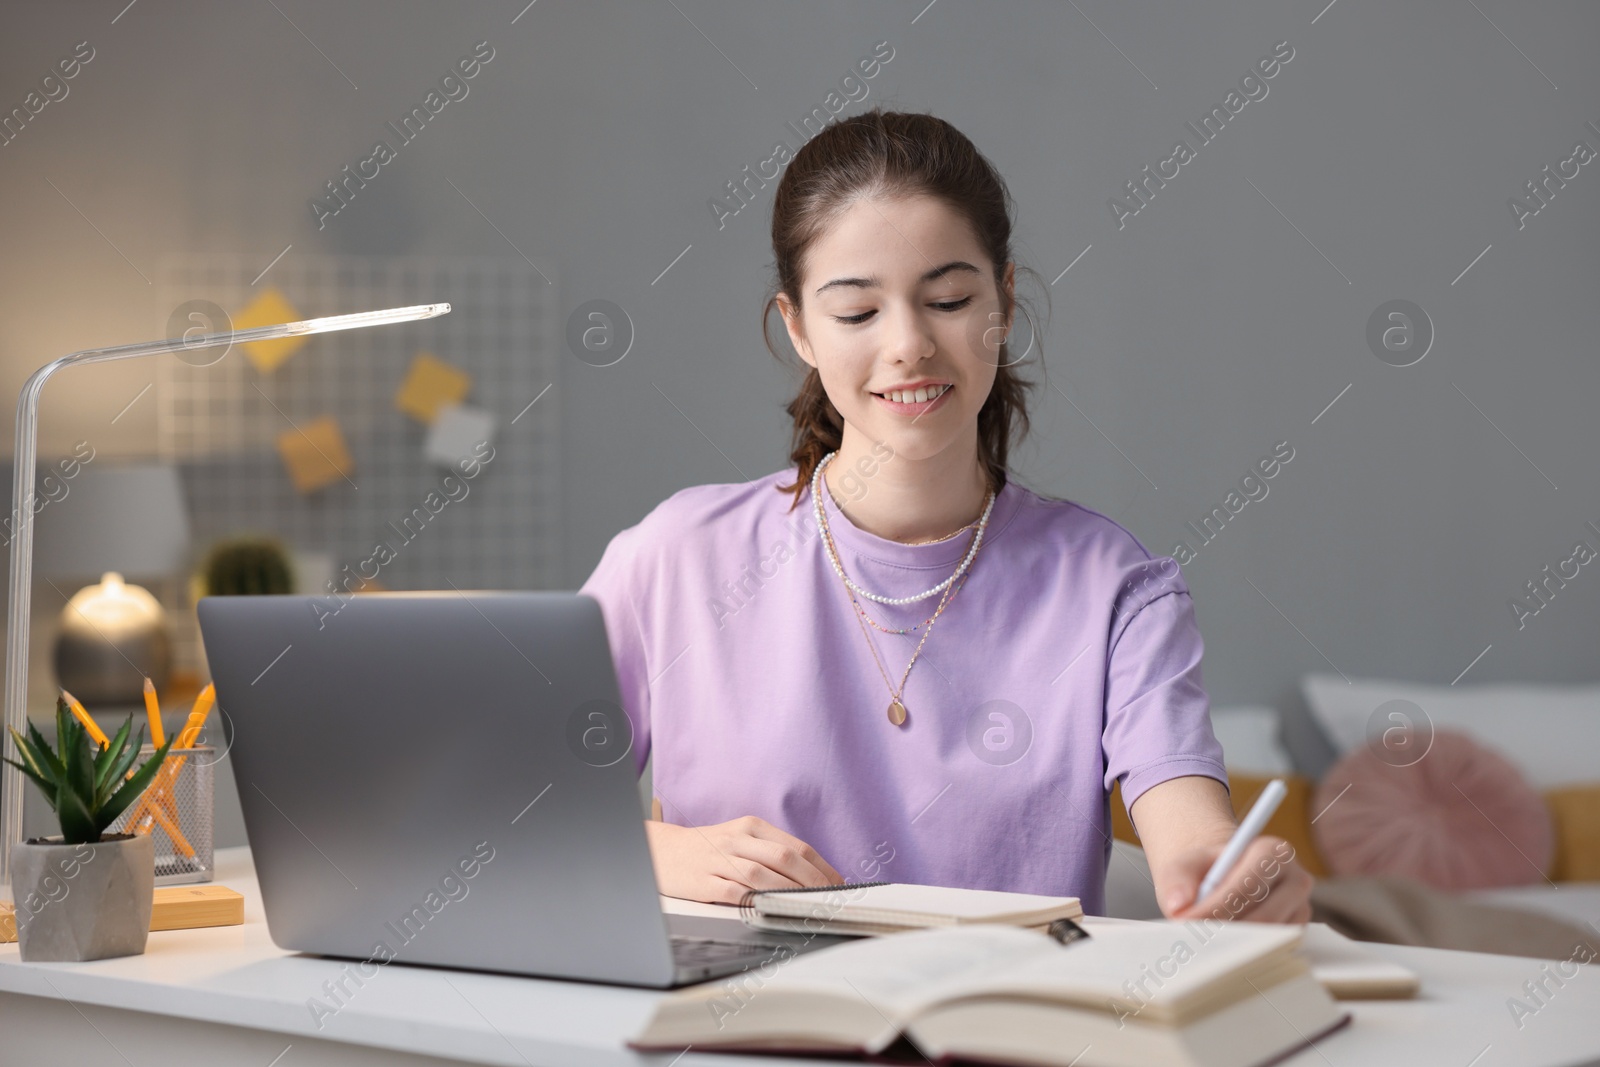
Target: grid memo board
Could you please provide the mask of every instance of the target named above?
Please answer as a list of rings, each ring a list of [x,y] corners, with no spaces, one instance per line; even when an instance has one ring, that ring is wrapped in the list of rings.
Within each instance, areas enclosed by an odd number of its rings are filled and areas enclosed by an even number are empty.
[[[198,299],[211,301],[235,317],[269,285],[278,288],[303,318],[444,301],[453,305],[450,315],[426,321],[317,335],[270,373],[262,374],[238,348],[206,367],[168,355],[157,359],[158,451],[181,471],[197,554],[221,537],[250,531],[276,534],[297,551],[331,554],[335,573],[368,558],[381,540],[396,550],[377,580],[388,589],[552,589],[562,580],[558,403],[559,304],[554,287],[523,261],[488,258],[286,256],[255,286],[259,257],[186,255],[163,264],[161,293],[164,310]],[[417,508],[451,469],[431,464],[422,454],[427,428],[395,407],[394,396],[419,350],[466,370],[473,380],[465,402],[495,413],[494,455],[460,500],[452,500],[409,542],[390,527]],[[280,433],[325,415],[337,418],[355,465],[351,477],[302,496],[291,483],[275,445]]]

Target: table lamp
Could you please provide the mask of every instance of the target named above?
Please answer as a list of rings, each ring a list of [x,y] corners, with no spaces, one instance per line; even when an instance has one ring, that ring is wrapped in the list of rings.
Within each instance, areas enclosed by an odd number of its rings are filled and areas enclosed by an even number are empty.
[[[12,513],[14,532],[10,545],[9,574],[10,579],[5,676],[4,718],[8,730],[0,749],[14,754],[9,730],[26,730],[29,635],[33,559],[35,482],[39,402],[43,387],[56,372],[66,367],[358,328],[431,318],[450,313],[448,302],[341,315],[241,330],[187,335],[183,337],[77,352],[56,359],[37,370],[23,386],[17,404]],[[11,846],[22,838],[23,777],[14,766],[0,763],[0,884],[10,885]]]
[[[143,677],[150,677],[157,690],[164,692],[171,672],[172,644],[165,612],[156,597],[130,580],[171,577],[181,567],[191,534],[177,469],[169,464],[147,463],[116,466],[103,462],[84,466],[66,487],[68,492],[36,513],[36,567],[68,601],[61,613],[53,658],[57,684],[90,706],[140,705]],[[84,588],[84,580],[96,577],[101,580]]]

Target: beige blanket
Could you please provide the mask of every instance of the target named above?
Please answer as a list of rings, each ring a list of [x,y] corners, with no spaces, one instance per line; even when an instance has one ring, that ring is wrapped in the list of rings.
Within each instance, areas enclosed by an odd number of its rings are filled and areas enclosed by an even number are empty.
[[[1355,940],[1553,959],[1600,956],[1600,930],[1532,912],[1473,902],[1413,881],[1385,878],[1333,878],[1319,881],[1312,893],[1313,920],[1324,923]]]

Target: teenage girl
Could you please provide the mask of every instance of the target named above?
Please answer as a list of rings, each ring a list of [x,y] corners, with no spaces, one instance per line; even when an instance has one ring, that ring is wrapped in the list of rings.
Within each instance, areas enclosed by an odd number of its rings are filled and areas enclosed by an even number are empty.
[[[612,540],[583,590],[601,603],[639,770],[651,752],[660,816],[645,823],[660,890],[670,896],[734,903],[745,890],[879,880],[1079,896],[1087,913],[1101,913],[1111,844],[1108,791],[1119,782],[1165,915],[1306,922],[1312,881],[1281,838],[1260,836],[1207,899],[1195,900],[1198,885],[1235,828],[1221,749],[1210,726],[1193,601],[1177,565],[1098,512],[1032,492],[1007,474],[1009,446],[1028,429],[1027,389],[1009,338],[1015,309],[1010,199],[1002,178],[964,135],[935,116],[873,111],[831,125],[794,154],[774,195],[772,234],[777,276],[762,321],[776,308],[807,371],[794,400],[792,466],[749,482],[697,486],[677,492]]]

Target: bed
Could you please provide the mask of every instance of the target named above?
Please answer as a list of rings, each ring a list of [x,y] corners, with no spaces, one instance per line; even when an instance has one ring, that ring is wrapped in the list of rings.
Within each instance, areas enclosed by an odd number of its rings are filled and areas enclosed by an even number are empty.
[[[1213,724],[1228,763],[1234,806],[1242,812],[1272,777],[1285,777],[1291,792],[1267,830],[1293,842],[1302,864],[1319,877],[1313,900],[1318,919],[1361,939],[1555,958],[1571,956],[1575,942],[1600,952],[1600,764],[1600,685],[1521,685],[1443,686],[1310,674],[1289,707],[1225,707],[1213,709]],[[1116,791],[1111,805],[1115,839],[1107,881],[1107,914],[1125,918],[1159,917],[1147,864]]]

